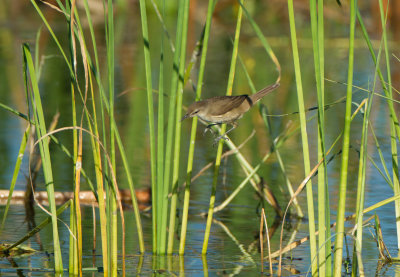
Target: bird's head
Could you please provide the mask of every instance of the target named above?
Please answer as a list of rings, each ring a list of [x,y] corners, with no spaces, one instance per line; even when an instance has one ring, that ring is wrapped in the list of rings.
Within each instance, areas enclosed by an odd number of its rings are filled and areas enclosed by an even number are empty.
[[[186,118],[190,118],[198,115],[201,114],[201,113],[203,109],[203,103],[201,100],[190,105],[187,110],[186,114],[182,117],[181,121],[185,120]]]

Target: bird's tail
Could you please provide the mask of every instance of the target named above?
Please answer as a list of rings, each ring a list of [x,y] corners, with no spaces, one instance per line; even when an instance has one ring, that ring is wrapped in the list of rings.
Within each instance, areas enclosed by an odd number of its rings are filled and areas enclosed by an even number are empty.
[[[275,83],[274,85],[268,86],[264,88],[252,95],[250,97],[253,103],[253,105],[262,98],[266,95],[274,90],[280,86],[280,84],[279,83]]]

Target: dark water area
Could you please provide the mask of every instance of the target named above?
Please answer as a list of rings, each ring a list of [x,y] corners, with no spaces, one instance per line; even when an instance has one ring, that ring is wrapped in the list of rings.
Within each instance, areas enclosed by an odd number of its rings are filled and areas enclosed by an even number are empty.
[[[200,215],[208,210],[213,174],[209,169],[191,185],[191,196],[187,242],[185,256],[158,257],[151,255],[151,212],[142,212],[142,218],[147,252],[140,256],[133,210],[125,210],[127,267],[128,276],[135,274],[146,276],[154,274],[192,276],[250,276],[262,274],[259,249],[260,201],[254,189],[248,183],[228,207],[215,214],[206,259],[201,256],[206,218]],[[0,3],[0,102],[23,113],[27,113],[23,81],[21,44],[28,42],[34,52],[37,31],[42,27],[39,46],[41,64],[40,85],[46,120],[48,126],[56,112],[60,113],[58,128],[72,125],[72,116],[69,75],[64,62],[49,34],[32,6],[6,0]],[[144,64],[138,3],[134,2],[126,12],[117,9],[115,17],[116,95],[115,99],[117,124],[124,144],[135,186],[141,188],[150,186],[150,157]],[[249,0],[248,8],[270,44],[282,66],[281,88],[262,100],[271,115],[273,137],[279,136],[291,124],[298,124],[296,87],[285,2],[263,3]],[[203,90],[204,98],[225,94],[235,26],[235,10],[221,2],[213,19]],[[326,78],[340,83],[325,82],[325,102],[331,103],[345,96],[347,75],[348,31],[347,14],[334,3],[328,3],[326,20],[325,71]],[[54,264],[51,226],[47,226],[33,238],[25,243],[39,252],[32,255],[11,259],[0,258],[0,276],[36,276],[51,275]],[[277,73],[248,22],[244,18],[238,53],[258,90],[276,81]],[[26,127],[26,121],[0,107],[0,189],[9,189],[22,135]],[[316,107],[317,103],[308,3],[298,1],[296,18],[306,108]],[[272,141],[257,109],[253,108],[239,122],[239,127],[231,133],[231,140],[239,146],[255,129],[255,134],[242,149],[242,153],[254,167],[270,149]],[[83,252],[83,268],[102,267],[99,215],[93,222],[93,208],[85,205],[82,209]],[[372,222],[364,228],[362,255],[366,276],[398,276],[400,269],[396,264],[380,266]],[[287,140],[279,150],[283,160],[286,173],[295,189],[303,181],[304,174],[301,138],[299,131]],[[374,100],[371,121],[388,169],[391,174],[390,126],[387,104],[384,98],[376,96]],[[352,124],[346,216],[355,212],[357,192],[358,154],[361,139],[362,115],[357,115]],[[222,161],[216,197],[216,206],[225,200],[246,176],[234,156],[230,156]],[[274,153],[261,167],[258,173],[274,193],[281,207],[285,208],[290,198],[276,155]],[[364,88],[371,88],[374,76],[374,64],[358,30],[356,44],[354,84]],[[365,200],[365,208],[394,195],[393,190],[372,163],[368,161]],[[56,191],[72,191],[73,177],[73,164],[56,145],[50,144]],[[12,243],[29,232],[24,205],[12,205],[0,237],[0,243]],[[283,257],[284,276],[303,276],[310,273],[310,243],[306,242]],[[375,210],[380,219],[384,240],[392,257],[397,257],[397,234],[394,202]],[[195,152],[194,175],[215,158],[216,148],[212,147],[213,138],[211,134],[202,135],[205,126],[199,124]],[[339,103],[326,110],[325,139],[329,148],[344,126],[345,103]],[[337,155],[327,166],[332,224],[336,220],[341,156]],[[191,54],[204,24],[207,5],[198,0],[189,25],[188,58]],[[160,32],[159,22],[149,3],[148,10],[153,69],[152,76],[158,76]],[[290,218],[285,224],[283,235],[283,246],[308,235],[308,215],[303,219]],[[43,4],[41,8],[66,50],[68,27],[62,16]],[[96,10],[101,4],[92,4],[100,61],[105,72],[106,66],[103,13]],[[64,267],[68,267],[69,223],[69,209],[60,216],[59,228]],[[180,186],[184,183],[191,124],[187,120],[182,124]],[[271,237],[271,252],[278,251],[281,223],[269,205],[266,209],[268,228],[277,227]],[[317,162],[317,123],[315,117],[307,124],[312,168]],[[241,94],[251,92],[243,69],[238,61],[233,94]],[[29,176],[28,152],[25,152],[15,190],[25,190]],[[89,137],[85,137],[83,148],[83,166],[94,180],[93,164]],[[368,153],[379,169],[384,170],[371,133],[368,142]],[[166,25],[174,35],[176,6],[172,3],[167,5]],[[117,176],[120,188],[128,188],[122,162],[117,162]],[[67,148],[72,149],[72,131],[57,133],[57,137]],[[194,101],[195,94],[191,86],[186,85],[183,102],[186,106]],[[368,96],[366,92],[354,89],[353,102],[358,104]],[[36,205],[34,221],[39,223],[48,216]],[[362,11],[374,27],[373,16],[367,4],[363,2]],[[297,197],[303,212],[307,213],[305,190]],[[46,190],[41,170],[36,181],[36,190]],[[393,77],[399,70],[398,61],[392,58]],[[96,253],[92,253],[94,225],[96,225]],[[317,180],[313,178],[315,205],[317,197]],[[348,246],[352,254],[353,239],[347,235]],[[399,44],[391,42],[391,49],[395,55]],[[354,227],[354,221],[345,223],[346,231]],[[183,190],[181,186],[179,208],[183,207]],[[264,275],[268,275],[268,261],[264,260]],[[89,190],[88,184],[82,178],[82,190]],[[1,219],[5,209],[3,201],[0,207]],[[196,84],[196,67],[191,76]],[[333,153],[339,153],[340,143],[334,148]],[[394,87],[398,86],[398,78],[393,78]],[[316,114],[314,110],[307,113],[310,118]],[[173,58],[166,54],[166,64]],[[375,213],[364,214],[365,220]],[[167,88],[171,79],[165,76]],[[372,33],[373,38],[379,38],[379,33]],[[275,273],[277,269],[277,261],[273,262]],[[78,6],[79,13],[84,14],[84,10]],[[87,271],[85,275],[98,273]],[[21,270],[16,272],[15,265]],[[378,93],[383,94],[379,86]]]

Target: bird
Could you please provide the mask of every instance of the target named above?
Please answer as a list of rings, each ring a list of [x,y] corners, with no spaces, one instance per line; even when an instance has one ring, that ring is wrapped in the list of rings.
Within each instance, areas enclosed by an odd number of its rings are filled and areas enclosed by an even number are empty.
[[[211,127],[215,125],[229,124],[233,127],[222,135],[216,138],[214,144],[221,139],[229,139],[225,136],[238,126],[237,120],[241,118],[252,106],[265,96],[280,86],[280,83],[275,83],[260,90],[254,94],[248,95],[247,94],[235,96],[217,96],[192,103],[187,109],[186,114],[182,117],[181,121],[196,116],[202,120],[209,123],[204,130],[205,134],[208,130],[212,131]]]

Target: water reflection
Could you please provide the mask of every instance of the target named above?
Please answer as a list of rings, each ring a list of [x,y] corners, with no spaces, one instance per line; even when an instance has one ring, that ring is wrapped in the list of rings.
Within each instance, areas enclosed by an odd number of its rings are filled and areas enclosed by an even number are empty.
[[[177,256],[157,257],[149,253],[138,255],[134,217],[130,210],[125,215],[129,234],[127,238],[127,270],[131,275],[172,274],[181,276],[226,274],[231,275],[260,274],[262,267],[266,273],[270,263],[260,260],[259,247],[259,203],[263,202],[253,188],[246,184],[239,197],[233,198],[228,207],[215,214],[208,255],[202,257],[201,252],[205,219],[198,215],[207,211],[212,173],[206,172],[193,182],[188,239],[188,253],[183,257]],[[146,100],[141,48],[137,5],[125,13],[118,11],[116,18],[116,76],[117,82],[116,115],[136,185],[147,188],[150,184]],[[284,116],[271,117],[270,134],[266,129],[258,112],[254,109],[240,121],[240,125],[232,134],[232,141],[238,144],[250,138],[241,152],[253,166],[258,164],[273,145],[273,138],[286,135],[289,125],[295,126],[297,105],[292,59],[287,50],[291,45],[287,36],[287,23],[278,9],[286,9],[278,2],[268,5],[264,15],[257,15],[257,4],[253,7],[256,19],[270,40],[283,67],[282,85],[278,93],[263,101],[271,114]],[[27,113],[22,78],[20,44],[28,40],[32,45],[42,24],[33,8],[13,2],[0,1],[0,77],[0,101],[23,113]],[[40,85],[46,110],[46,122],[50,122],[56,113],[60,111],[59,126],[71,126],[71,100],[69,94],[69,78],[65,65],[47,32],[43,27],[39,40]],[[288,200],[285,184],[289,182],[296,187],[304,178],[299,134],[286,137],[282,147],[262,164],[259,174],[281,207],[285,207]],[[233,20],[231,9],[225,10],[219,7],[212,29],[212,37],[204,85],[204,98],[224,94],[230,57]],[[27,122],[0,108],[0,128],[7,131],[0,132],[0,188],[8,190],[19,143]],[[51,229],[47,227],[28,243],[31,247],[43,251],[32,256],[0,260],[0,269],[20,275],[53,275],[44,269],[53,267]],[[250,28],[245,25],[239,54],[258,89],[275,80],[275,70],[270,64]],[[306,238],[308,230],[306,222],[292,219],[285,223],[283,246],[302,240],[301,245],[290,252],[292,258],[284,259],[283,266],[288,275],[308,272],[310,257]],[[14,242],[47,217],[34,203],[30,195],[26,206],[12,205],[5,230],[0,234],[3,241]],[[328,78],[335,80],[344,80],[346,73],[344,67],[346,62],[345,41],[333,36],[345,36],[344,24],[333,20],[327,22],[327,34],[332,34],[326,46],[329,50],[326,60]],[[94,270],[93,276],[101,269],[101,259],[95,251],[99,238],[99,222],[95,207],[83,207],[85,243],[84,267]],[[223,204],[244,178],[242,168],[234,158],[227,156],[222,165],[222,176],[216,197],[217,205]],[[301,20],[303,81],[306,94],[306,107],[310,108],[316,105],[312,59],[307,33],[309,29],[308,23]],[[72,191],[72,165],[58,147],[52,144],[56,188],[59,192]],[[399,270],[397,265],[378,263],[375,243],[366,229],[363,255],[366,273],[375,271],[378,276],[390,275]],[[386,160],[391,160],[388,149],[390,128],[384,119],[388,114],[381,98],[376,98],[371,118]],[[394,193],[372,166],[368,168],[367,207]],[[216,158],[211,136],[201,136],[200,128],[193,172],[199,172]],[[372,76],[374,67],[361,40],[357,40],[358,56],[356,67],[357,84],[365,86]],[[337,104],[326,111],[327,146],[331,144],[343,127],[343,104]],[[280,222],[274,215],[280,211],[265,203],[275,273],[277,269],[277,252],[280,242]],[[392,253],[396,252],[393,210],[395,206],[391,204],[377,210],[381,215],[384,239]],[[335,158],[328,166],[330,200],[334,221],[337,199],[339,158]],[[348,211],[355,209],[358,151],[352,151],[349,178]],[[60,37],[66,37],[68,30],[54,10],[41,6]],[[326,102],[333,102],[344,95],[345,88],[342,84],[326,82]],[[243,68],[239,67],[233,93],[241,94],[249,91]],[[192,50],[203,23],[202,12],[197,16],[190,21]],[[17,189],[30,191],[26,181],[30,169],[26,157],[22,164],[23,169],[17,181]],[[186,160],[190,124],[184,124],[183,129],[181,160]],[[150,250],[151,220],[148,213],[143,213],[146,245]],[[310,149],[316,149],[316,120],[308,122]],[[361,118],[356,118],[353,127],[353,149],[357,149]],[[84,168],[93,167],[86,137],[84,147]],[[61,132],[57,137],[67,147],[71,148],[71,134]],[[192,103],[195,96],[189,85],[184,93],[184,104]],[[126,188],[126,178],[119,162],[117,172],[121,188]],[[99,40],[101,70],[105,70],[104,40]],[[96,18],[95,32],[100,36],[104,33],[102,16]],[[62,224],[60,236],[65,246],[69,239],[69,230]],[[367,147],[374,160],[380,158],[372,139]],[[36,190],[45,190],[42,173],[37,171]],[[158,23],[155,13],[149,13],[149,29],[156,29]],[[165,21],[169,27],[174,25],[174,5]],[[303,193],[297,198],[301,209],[305,212],[305,197]],[[159,34],[155,32],[150,35],[155,46],[160,42]],[[354,102],[365,98],[365,92],[355,92]],[[59,219],[68,224],[70,215],[66,212]],[[287,176],[283,175],[279,160],[283,161]],[[63,247],[63,259],[67,261],[67,247]],[[89,183],[83,180],[83,189],[89,190]],[[204,3],[197,3],[200,11],[204,8]],[[313,154],[312,165],[318,162]],[[335,148],[334,153],[340,153],[340,148]],[[171,52],[164,59],[171,59]],[[5,211],[1,205],[0,215]]]

